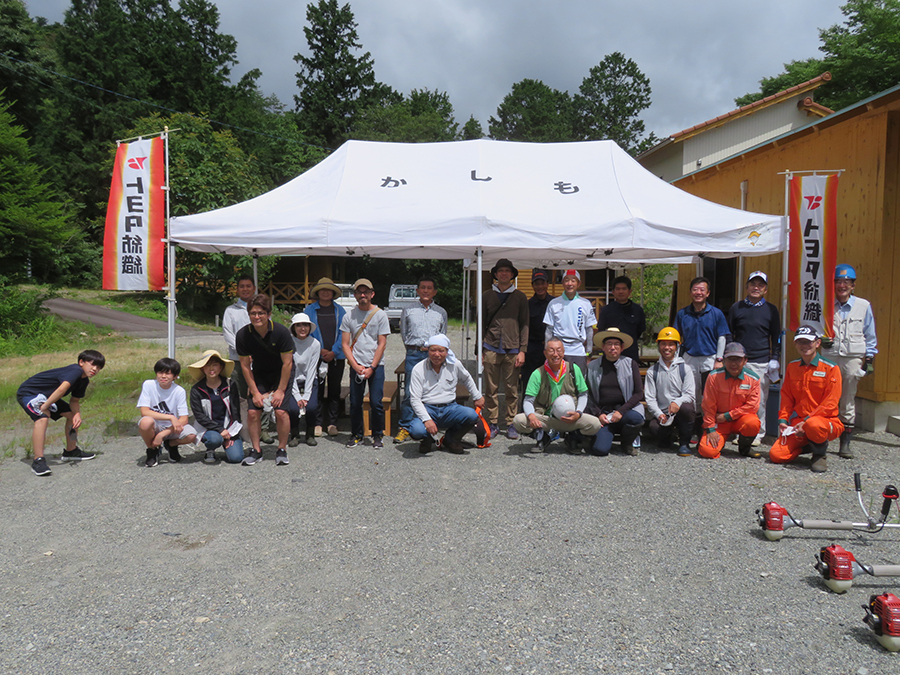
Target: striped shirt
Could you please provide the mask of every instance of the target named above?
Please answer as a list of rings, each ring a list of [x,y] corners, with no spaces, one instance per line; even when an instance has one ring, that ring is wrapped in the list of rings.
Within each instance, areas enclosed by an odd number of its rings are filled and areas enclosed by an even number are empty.
[[[403,309],[400,321],[400,332],[404,345],[423,348],[428,339],[438,334],[445,334],[448,326],[448,314],[442,307],[433,302],[427,307],[417,299],[415,304]]]

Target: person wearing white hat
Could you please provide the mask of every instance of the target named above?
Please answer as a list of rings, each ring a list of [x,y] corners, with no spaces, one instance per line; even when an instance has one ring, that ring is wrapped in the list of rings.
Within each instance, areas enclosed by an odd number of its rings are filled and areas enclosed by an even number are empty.
[[[321,343],[310,335],[314,325],[308,315],[302,312],[293,315],[290,330],[293,337],[295,351],[293,355],[294,366],[291,393],[297,403],[299,414],[292,422],[292,440],[288,443],[292,448],[299,443],[300,417],[306,418],[305,443],[310,446],[318,445],[315,436],[318,402],[318,369],[320,361]]]
[[[230,463],[240,463],[244,458],[243,442],[240,435],[232,433],[235,423],[240,423],[240,398],[237,386],[230,379],[235,371],[235,362],[222,356],[217,350],[206,350],[201,359],[187,366],[189,373],[195,381],[190,393],[190,407],[201,434],[200,440],[206,447],[205,462],[210,463],[215,462],[215,450],[221,446],[226,454],[226,460]]]
[[[577,366],[585,373],[587,366],[587,355],[591,350],[591,341],[597,321],[591,303],[577,294],[581,282],[581,275],[576,269],[566,269],[562,278],[564,293],[550,301],[544,316],[545,332],[545,345],[552,338],[559,338],[565,346],[565,360],[569,363]]]
[[[565,361],[565,345],[560,338],[550,338],[545,347],[545,364],[531,374],[526,387],[522,413],[516,415],[514,423],[521,434],[533,433],[537,442],[531,452],[544,452],[551,442],[550,430],[568,434],[565,445],[572,452],[578,448],[577,434],[592,436],[600,430],[600,421],[595,417],[584,413],[588,398],[588,388],[580,367]]]
[[[469,372],[454,356],[450,348],[450,341],[445,334],[431,336],[426,343],[428,357],[416,364],[408,375],[411,405],[415,414],[409,429],[410,437],[420,441],[419,452],[425,454],[432,452],[434,437],[442,427],[447,430],[441,444],[442,449],[455,454],[465,454],[461,441],[463,436],[472,429],[478,418],[477,412],[472,408],[458,404],[456,400],[458,382],[464,383],[476,407],[484,405],[484,398]]]
[[[733,304],[729,310],[727,317],[733,340],[742,344],[746,350],[748,362],[745,366],[759,378],[760,388],[760,403],[758,413],[760,421],[760,432],[752,442],[752,446],[759,446],[762,438],[766,435],[766,413],[768,396],[770,385],[780,379],[779,375],[781,352],[781,322],[779,310],[776,306],[765,299],[768,281],[766,273],[757,269],[749,274],[746,285],[747,294],[745,298]]]

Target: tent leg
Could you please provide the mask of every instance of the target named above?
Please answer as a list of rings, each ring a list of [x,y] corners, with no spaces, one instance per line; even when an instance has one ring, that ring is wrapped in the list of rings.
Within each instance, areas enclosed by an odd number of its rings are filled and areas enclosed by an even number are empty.
[[[258,254],[254,252],[252,261],[253,269],[253,280],[258,294],[260,291],[258,281]]]
[[[477,353],[476,357],[477,367],[477,382],[479,390],[483,392],[483,364],[482,360],[483,344],[483,328],[482,324],[483,318],[482,298],[483,292],[483,251],[482,247],[478,247],[477,252],[477,273],[476,284],[477,318],[476,322],[477,330]]]

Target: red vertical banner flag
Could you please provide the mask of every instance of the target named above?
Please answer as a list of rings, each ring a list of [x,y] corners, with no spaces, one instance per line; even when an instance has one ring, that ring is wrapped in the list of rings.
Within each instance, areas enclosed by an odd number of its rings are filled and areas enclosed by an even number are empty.
[[[814,325],[821,335],[833,336],[834,296],[833,280],[837,251],[837,200],[838,174],[791,176],[789,183],[789,218],[790,226],[788,279],[790,283],[788,296],[789,302],[788,327],[794,331],[802,324]]]
[[[158,137],[119,145],[116,156],[105,226],[103,266],[103,290],[162,290],[165,285],[164,263],[165,209],[165,150],[163,138]]]

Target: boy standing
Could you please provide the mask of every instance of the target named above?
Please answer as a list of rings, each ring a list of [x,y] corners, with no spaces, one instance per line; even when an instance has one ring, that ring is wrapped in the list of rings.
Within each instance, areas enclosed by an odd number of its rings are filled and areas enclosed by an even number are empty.
[[[76,364],[41,372],[31,377],[19,386],[17,400],[34,423],[32,438],[34,459],[31,470],[38,476],[50,475],[51,471],[44,458],[46,432],[50,419],[57,420],[61,417],[65,417],[66,446],[61,459],[78,461],[94,459],[95,455],[82,451],[77,444],[77,429],[81,426],[80,401],[84,396],[90,379],[104,367],[105,359],[101,353],[93,350],[85,350],[79,356]],[[62,400],[65,395],[72,393],[69,402]]]
[[[137,405],[141,411],[142,416],[139,422],[139,432],[147,447],[145,467],[157,467],[161,444],[166,447],[171,461],[180,462],[182,458],[176,446],[194,443],[197,438],[196,430],[187,423],[189,412],[185,390],[174,382],[180,373],[181,367],[177,360],[169,358],[162,358],[154,364],[155,379],[144,381]]]

